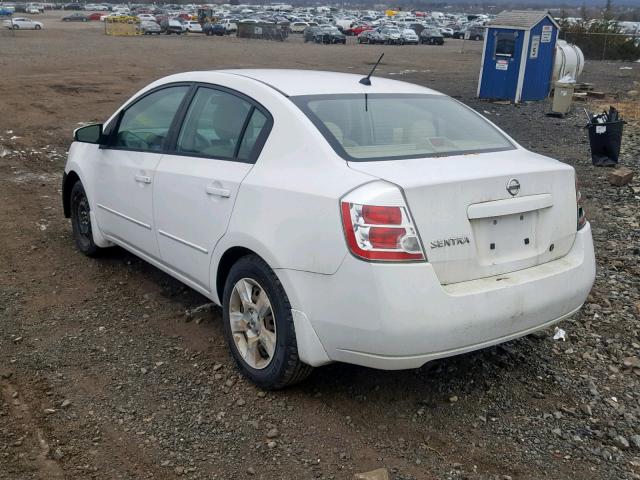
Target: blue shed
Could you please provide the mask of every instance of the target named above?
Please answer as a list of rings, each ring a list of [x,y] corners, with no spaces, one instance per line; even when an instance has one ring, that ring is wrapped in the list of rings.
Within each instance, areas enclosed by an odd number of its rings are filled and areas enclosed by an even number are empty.
[[[547,97],[550,91],[556,43],[559,31],[559,26],[547,11],[517,11],[502,11],[487,26],[484,43],[478,90],[478,97],[483,98],[511,100],[515,103],[531,100],[541,100]]]

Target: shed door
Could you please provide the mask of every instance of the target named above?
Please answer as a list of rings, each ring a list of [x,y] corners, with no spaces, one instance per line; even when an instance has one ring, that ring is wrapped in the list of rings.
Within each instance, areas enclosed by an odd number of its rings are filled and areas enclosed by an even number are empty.
[[[521,101],[538,100],[542,100],[548,96],[550,89],[551,78],[553,69],[557,30],[549,19],[545,19],[531,30],[531,38],[529,43],[523,87]]]
[[[480,93],[480,98],[510,99],[515,100],[522,47],[523,32],[505,29],[489,29],[486,45]]]

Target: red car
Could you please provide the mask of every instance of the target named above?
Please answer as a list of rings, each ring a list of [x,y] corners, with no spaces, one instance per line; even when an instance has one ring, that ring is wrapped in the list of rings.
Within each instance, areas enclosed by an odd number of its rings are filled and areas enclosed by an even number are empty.
[[[88,15],[87,18],[90,21],[100,21],[100,18],[104,15],[106,15],[106,13],[102,11],[98,12],[95,12]]]
[[[359,25],[351,28],[345,31],[345,35],[352,35],[357,36],[364,31],[373,29],[370,25]]]

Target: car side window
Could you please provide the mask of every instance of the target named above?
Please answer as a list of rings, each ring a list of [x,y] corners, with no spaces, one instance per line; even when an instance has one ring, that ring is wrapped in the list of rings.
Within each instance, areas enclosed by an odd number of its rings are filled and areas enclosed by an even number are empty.
[[[119,123],[114,142],[115,147],[145,151],[158,152],[162,150],[164,142],[169,132],[170,127],[183,99],[189,88],[188,86],[175,86],[162,89],[147,95],[126,109]]]
[[[226,159],[231,159],[235,157],[236,149],[240,141],[247,117],[253,107],[248,101],[225,91],[208,88],[199,88],[196,93],[186,114],[178,139],[176,147],[177,152]]]
[[[255,108],[248,123],[237,155],[239,159],[247,161],[251,159],[251,156],[257,141],[267,122],[267,118],[261,111]]]

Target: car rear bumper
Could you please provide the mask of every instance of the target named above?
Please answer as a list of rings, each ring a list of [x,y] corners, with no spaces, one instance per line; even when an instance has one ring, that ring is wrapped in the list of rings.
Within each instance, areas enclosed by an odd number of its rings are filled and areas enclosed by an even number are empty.
[[[304,313],[329,359],[381,369],[396,369],[417,368],[431,360],[471,351],[517,338],[558,322],[579,310],[591,289],[595,276],[595,261],[590,226],[586,226],[577,233],[573,247],[567,255],[557,260],[516,272],[442,286],[429,263],[401,264],[366,263],[347,254],[339,270],[331,276],[291,270],[277,270],[294,310]],[[314,363],[314,358],[307,358],[307,362]]]

